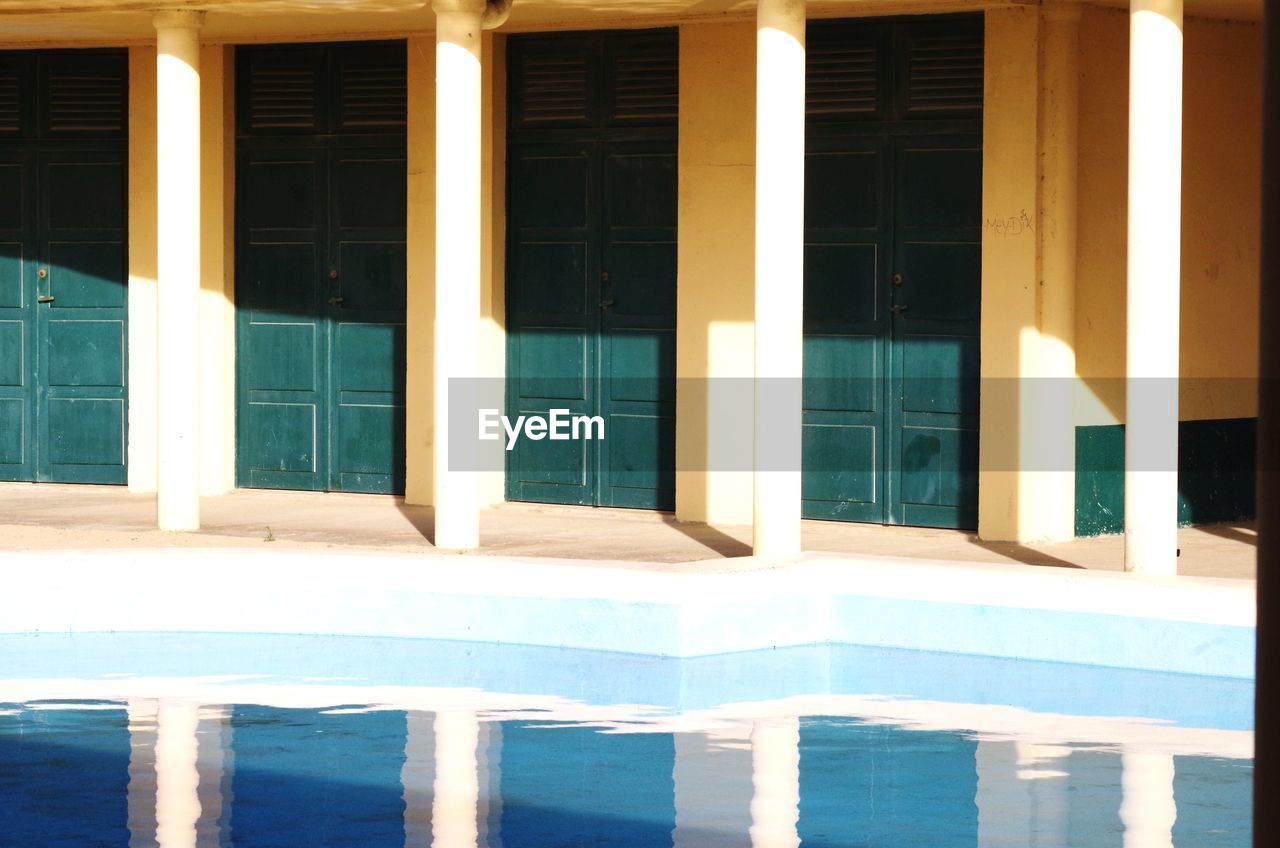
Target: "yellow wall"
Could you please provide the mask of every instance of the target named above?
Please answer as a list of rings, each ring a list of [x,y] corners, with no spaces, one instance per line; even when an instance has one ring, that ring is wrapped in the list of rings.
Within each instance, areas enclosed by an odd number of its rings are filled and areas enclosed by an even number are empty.
[[[1256,389],[1246,378],[1256,377],[1261,135],[1261,34],[1258,25],[1188,18],[1185,25],[1184,140],[1180,373],[1182,378],[1180,418],[1186,420],[1256,415]],[[1089,8],[1081,21],[1079,172],[1079,238],[1076,330],[1078,370],[1085,388],[1077,402],[1077,424],[1110,424],[1124,421],[1124,387],[1126,286],[1128,17],[1123,12]]]
[[[231,490],[235,484],[235,322],[233,270],[234,232],[234,48],[222,45],[205,45],[201,51],[201,222],[200,361],[200,479],[202,495],[215,495]]]
[[[406,502],[413,504],[431,504],[433,490],[432,423],[433,409],[434,280],[435,270],[435,147],[435,40],[433,36],[415,36],[408,40],[408,162],[406,355]]]
[[[683,520],[738,524],[751,523],[752,511],[752,441],[754,337],[755,83],[756,28],[751,22],[685,24],[680,31],[679,200],[678,234],[676,516]]]
[[[134,47],[129,50],[129,94],[128,303],[128,484],[131,491],[155,492],[157,477],[157,443],[156,280],[157,276],[156,159],[156,52],[154,47]]]

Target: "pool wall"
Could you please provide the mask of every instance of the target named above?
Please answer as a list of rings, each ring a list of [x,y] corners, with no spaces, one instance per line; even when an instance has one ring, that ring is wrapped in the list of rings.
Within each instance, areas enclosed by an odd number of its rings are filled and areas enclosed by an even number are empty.
[[[547,646],[683,658],[814,644],[861,645],[1251,679],[1254,672],[1255,595],[1253,581],[1185,577],[1169,578],[1020,565],[981,565],[815,554],[773,565],[750,562],[661,566],[468,556],[423,558],[403,554],[181,550],[10,553],[5,557],[7,590],[0,598],[0,633],[107,632],[263,633],[380,636]]]

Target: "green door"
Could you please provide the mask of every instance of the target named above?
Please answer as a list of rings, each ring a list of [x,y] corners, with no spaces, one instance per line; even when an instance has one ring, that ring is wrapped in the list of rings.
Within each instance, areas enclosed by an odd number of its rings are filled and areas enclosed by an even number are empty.
[[[808,151],[806,165],[804,515],[814,518],[960,528],[976,527],[977,499],[981,206],[982,21],[968,17],[826,23],[810,26]]]
[[[127,398],[126,325],[127,286],[126,193],[127,59],[123,51],[49,51],[0,54],[0,199],[0,323],[0,480],[121,484],[126,483]]]
[[[237,249],[238,481],[242,486],[329,491],[400,493],[404,486],[404,413],[406,252],[405,57],[403,44],[251,48],[238,51],[239,80]]]
[[[677,180],[675,135],[678,47],[674,31],[646,33],[596,33],[549,37],[514,37],[510,42],[512,106],[508,156],[508,417],[549,414],[553,408],[604,420],[604,440],[519,440],[508,454],[507,497],[513,500],[657,509],[674,508],[674,443]]]

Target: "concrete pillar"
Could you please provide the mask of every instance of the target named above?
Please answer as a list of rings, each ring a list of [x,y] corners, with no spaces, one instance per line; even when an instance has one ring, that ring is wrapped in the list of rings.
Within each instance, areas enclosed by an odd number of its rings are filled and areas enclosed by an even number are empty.
[[[750,839],[752,848],[799,848],[800,842],[797,828],[799,819],[800,785],[799,718],[763,720],[755,724],[751,733],[752,777],[753,795],[750,807],[751,820]]]
[[[800,553],[803,326],[803,256],[805,144],[805,0],[760,0],[757,7],[755,301],[755,391],[753,547],[757,556],[786,556]]]
[[[197,848],[197,829],[201,812],[199,796],[198,744],[199,708],[193,704],[166,701],[161,703],[157,712],[155,752],[156,782],[155,806],[156,840],[160,848]]]
[[[435,547],[450,549],[471,549],[479,546],[479,514],[476,470],[450,467],[451,382],[477,378],[478,374],[478,338],[481,297],[482,171],[482,97],[481,33],[486,4],[483,0],[433,0],[436,17],[436,237],[433,442],[435,529]],[[454,395],[462,388],[455,382]]]
[[[1170,575],[1177,572],[1177,477],[1182,138],[1182,0],[1130,0],[1128,248],[1125,475],[1125,569],[1131,571]]]
[[[481,794],[479,775],[478,752],[480,740],[480,724],[475,713],[467,711],[447,711],[436,714],[434,725],[435,780],[432,810],[433,848],[477,848],[480,833],[478,823]]]
[[[1124,829],[1123,848],[1173,848],[1172,830],[1177,814],[1173,786],[1175,771],[1173,755],[1127,751],[1122,754],[1122,800],[1119,813]]]
[[[161,11],[153,17],[157,35],[157,115],[158,369],[157,411],[158,431],[158,525],[161,530],[182,531],[199,529],[198,308],[201,276],[200,65],[199,32],[205,13],[190,11]]]

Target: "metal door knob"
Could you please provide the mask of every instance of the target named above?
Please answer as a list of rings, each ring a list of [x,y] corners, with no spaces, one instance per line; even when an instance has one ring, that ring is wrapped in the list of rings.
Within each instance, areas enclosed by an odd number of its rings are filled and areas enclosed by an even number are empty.
[[[891,307],[891,311],[895,314],[900,314],[904,312],[908,309],[907,305],[897,304]]]
[[[46,268],[39,268],[37,271],[37,277],[40,279],[44,279],[48,276],[48,272]]]
[[[606,309],[611,307],[614,305],[615,301],[611,299],[601,301],[599,305],[601,309]]]
[[[54,296],[50,295],[42,295],[37,297],[37,303],[50,303],[55,300]]]
[[[345,298],[340,296],[336,296],[331,298],[327,301],[329,305],[339,305],[344,302]]]

